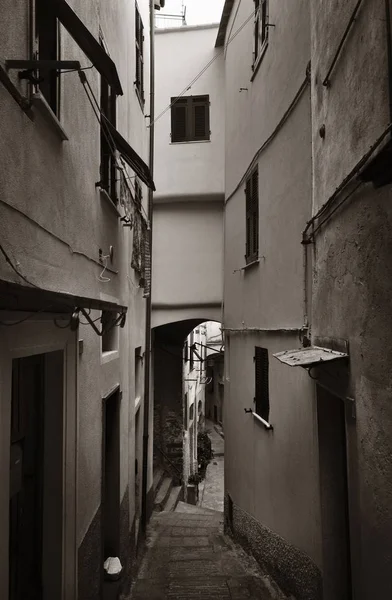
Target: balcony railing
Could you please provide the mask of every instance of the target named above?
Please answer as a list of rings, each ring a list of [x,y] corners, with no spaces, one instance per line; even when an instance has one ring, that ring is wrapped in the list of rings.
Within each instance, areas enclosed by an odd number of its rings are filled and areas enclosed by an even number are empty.
[[[172,28],[186,26],[186,11],[185,8],[182,14],[155,14],[155,26],[160,29],[167,28]]]

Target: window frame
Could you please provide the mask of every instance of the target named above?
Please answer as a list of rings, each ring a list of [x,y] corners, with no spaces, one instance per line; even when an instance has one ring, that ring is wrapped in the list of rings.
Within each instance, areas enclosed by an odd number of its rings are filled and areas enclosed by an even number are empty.
[[[139,9],[135,2],[135,83],[135,90],[143,111],[144,108],[145,101],[144,90],[144,28]]]
[[[254,362],[255,366],[255,386],[254,409],[254,413],[266,422],[269,423],[270,408],[269,385],[269,362],[268,349],[263,347],[255,346]]]
[[[211,140],[210,121],[210,98],[208,94],[200,94],[202,95],[175,97],[171,98],[171,143],[203,142]],[[181,107],[185,109],[185,132],[183,137],[175,135],[176,131],[176,111]],[[204,123],[204,132],[201,136],[196,134],[196,108],[201,106],[205,109]]]
[[[35,54],[34,58],[38,60],[60,60],[61,56],[60,23],[55,15],[48,11],[44,0],[35,0],[34,10],[35,28]],[[61,79],[56,69],[46,70],[41,69],[37,75],[45,80],[36,85],[36,91],[40,93],[55,116],[58,120],[60,116],[60,99],[61,91],[60,87]],[[42,31],[45,35],[45,50],[42,49]]]
[[[254,0],[255,6],[253,42],[253,58],[252,69],[253,73],[251,79],[252,81],[262,60],[268,45],[269,29],[269,0]]]
[[[245,183],[245,200],[246,204],[245,227],[245,260],[247,265],[257,261],[259,257],[259,180],[258,165],[255,166]]]
[[[100,186],[108,195],[113,204],[117,205],[118,201],[117,192],[117,171],[115,149],[108,141],[109,133],[107,129],[104,124],[105,117],[115,128],[117,119],[117,94],[102,75],[100,77],[100,108],[101,114],[100,137]],[[103,40],[101,38],[101,44],[104,48]]]

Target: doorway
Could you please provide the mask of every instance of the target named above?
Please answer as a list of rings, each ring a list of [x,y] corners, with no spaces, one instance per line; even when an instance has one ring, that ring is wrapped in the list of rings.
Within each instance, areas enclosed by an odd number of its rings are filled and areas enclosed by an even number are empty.
[[[120,398],[121,394],[118,388],[104,399],[103,409],[102,462],[102,518],[103,560],[109,557],[114,557],[119,556],[120,548]]]
[[[10,464],[9,534],[9,600],[45,600],[62,597],[63,527],[63,367],[64,360],[62,351],[13,359],[12,364]]]
[[[352,600],[352,595],[349,502],[346,420],[345,402],[322,387],[317,386],[317,408],[319,451],[320,485],[323,557],[323,600]]]

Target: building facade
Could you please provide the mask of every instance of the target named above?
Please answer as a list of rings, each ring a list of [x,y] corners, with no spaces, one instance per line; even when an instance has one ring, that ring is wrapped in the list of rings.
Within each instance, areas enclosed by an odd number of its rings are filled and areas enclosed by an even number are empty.
[[[153,256],[152,295],[154,418],[154,469],[164,467],[174,479],[181,473],[185,491],[189,476],[197,472],[197,433],[199,416],[204,414],[204,373],[204,365],[190,349],[193,344],[205,338],[203,321],[221,319],[223,275],[224,123],[223,68],[222,55],[213,47],[218,25],[194,27],[183,26],[156,30],[156,108],[155,131],[155,176]],[[177,67],[168,69],[175,56]],[[184,355],[184,344],[188,337],[188,349]],[[195,336],[191,345],[189,336],[193,330]],[[206,63],[210,63],[210,69],[203,71]],[[197,352],[202,348],[196,345]]]
[[[323,546],[324,598],[351,597],[366,599],[389,596],[391,587],[391,560],[388,543],[392,534],[391,479],[392,410],[389,398],[390,372],[385,367],[391,355],[391,313],[389,303],[391,281],[388,255],[391,237],[390,135],[391,111],[391,2],[332,2],[327,7],[321,1],[311,2],[312,119],[313,183],[313,217],[304,234],[313,255],[312,335],[315,345],[326,345],[349,355],[345,364],[313,371],[313,375],[319,378],[316,386],[320,471],[321,527]]]
[[[0,372],[0,460],[2,476],[0,542],[0,597],[19,600],[29,595],[66,600],[100,598],[103,592],[104,561],[111,556],[121,559],[123,579],[115,585],[126,585],[135,554],[142,501],[141,497],[145,331],[146,298],[149,293],[146,210],[149,190],[153,185],[148,165],[149,145],[150,21],[150,4],[147,0],[85,3],[79,0],[33,1],[20,3],[2,2],[0,31],[0,110],[2,118],[0,149],[0,235],[1,343]],[[152,486],[152,461],[147,466],[147,490]]]
[[[309,319],[304,287],[304,251],[300,243],[303,224],[311,217],[312,195],[311,162],[311,107],[309,77],[310,43],[310,14],[308,4],[298,1],[287,3],[245,1],[226,2],[217,40],[225,55],[226,128],[225,133],[225,259],[224,282],[225,389],[224,409],[226,522],[236,537],[249,548],[281,586],[298,598],[316,599],[320,594],[322,559],[320,550],[317,443],[314,430],[315,412],[312,381],[304,370],[284,367],[272,355],[288,348],[299,346],[308,335]]]

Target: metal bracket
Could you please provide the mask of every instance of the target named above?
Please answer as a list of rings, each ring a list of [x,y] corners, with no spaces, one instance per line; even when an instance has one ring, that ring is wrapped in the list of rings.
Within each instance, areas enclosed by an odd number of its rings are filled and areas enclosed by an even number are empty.
[[[91,326],[97,335],[101,337],[106,333],[116,326],[123,328],[125,326],[126,318],[126,312],[121,312],[116,319],[112,322],[105,328],[100,331],[84,308],[80,307],[74,311],[71,320],[71,329],[75,328],[76,329],[79,324],[79,313],[82,313],[85,318]]]

